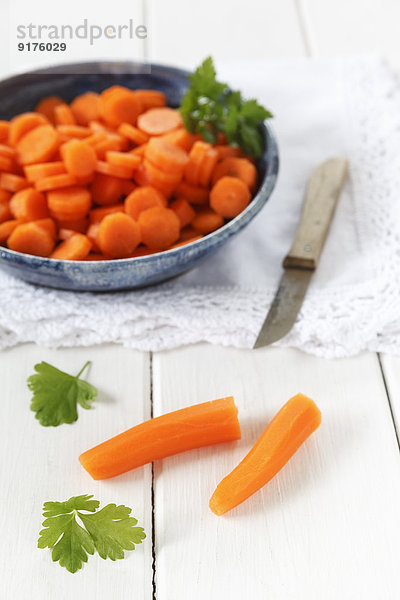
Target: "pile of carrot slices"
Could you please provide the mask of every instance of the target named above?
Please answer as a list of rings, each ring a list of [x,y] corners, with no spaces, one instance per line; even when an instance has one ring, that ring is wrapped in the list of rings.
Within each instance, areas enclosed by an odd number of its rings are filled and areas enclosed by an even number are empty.
[[[218,144],[211,145],[185,130],[179,111],[166,106],[166,95],[156,90],[133,90],[120,86],[112,86],[101,93],[87,92],[77,97],[69,104],[57,97],[48,97],[39,102],[34,112],[23,113],[8,121],[0,121],[0,244],[19,252],[58,259],[77,260],[99,260],[143,256],[187,244],[217,229],[244,210],[249,203],[256,188],[257,171],[250,157],[244,156],[240,149],[228,146],[222,136]]]

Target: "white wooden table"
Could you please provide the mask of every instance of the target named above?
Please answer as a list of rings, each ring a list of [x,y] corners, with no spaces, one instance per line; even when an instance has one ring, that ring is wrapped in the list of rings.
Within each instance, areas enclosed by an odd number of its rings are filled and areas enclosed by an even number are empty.
[[[322,360],[297,351],[267,348],[256,352],[201,345],[155,354],[140,353],[113,346],[55,350],[23,345],[0,354],[1,400],[0,404],[2,485],[1,496],[0,597],[6,599],[103,599],[212,600],[216,599],[327,600],[397,600],[400,596],[400,474],[399,443],[396,427],[400,418],[400,358],[367,354],[344,360]],[[151,33],[146,52],[152,60],[192,67],[210,52],[218,60],[260,56],[271,57],[345,53],[381,49],[395,65],[400,66],[397,26],[400,18],[400,4],[394,0],[340,0],[332,1],[302,0],[246,0],[188,2],[148,0],[142,8]],[[104,482],[93,482],[76,460],[81,451],[151,416],[230,394],[236,397],[243,435],[240,442],[192,451]],[[116,564],[92,556],[81,572],[72,575],[51,562],[49,550],[36,550],[43,501],[67,497],[90,492],[103,503],[115,502],[128,504],[148,535],[145,543]],[[224,517],[217,517],[208,509],[208,500],[219,480],[241,459],[282,404],[298,390],[313,397],[322,410],[323,424],[272,482],[250,500]],[[94,411],[81,411],[76,425],[45,429],[38,425],[28,407],[30,398],[25,382],[35,363],[46,360],[71,373],[77,372],[87,359],[94,361],[88,378],[101,390]]]

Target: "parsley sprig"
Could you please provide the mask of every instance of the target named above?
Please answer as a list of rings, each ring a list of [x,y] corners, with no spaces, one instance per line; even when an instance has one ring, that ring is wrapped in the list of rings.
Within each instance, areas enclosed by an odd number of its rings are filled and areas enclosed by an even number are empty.
[[[37,414],[35,416],[42,426],[57,426],[63,423],[72,423],[78,419],[77,404],[86,409],[91,408],[91,402],[97,397],[97,389],[93,386],[80,378],[83,372],[91,364],[88,360],[76,376],[69,375],[44,361],[34,366],[36,373],[28,378],[28,387],[33,393],[30,409]]]
[[[124,550],[130,551],[135,549],[135,545],[140,544],[146,536],[142,527],[136,527],[137,520],[131,516],[131,509],[123,505],[109,504],[99,511],[99,501],[91,499],[93,495],[82,495],[71,498],[64,502],[45,502],[43,506],[43,516],[47,518],[42,523],[44,528],[39,532],[38,548],[52,548],[52,559],[73,574],[82,568],[82,564],[88,560],[88,554],[93,555],[96,550],[101,558],[115,560],[124,558]],[[77,518],[82,522],[83,527],[78,523]]]
[[[231,91],[227,84],[217,81],[215,69],[212,58],[208,56],[193,74],[189,75],[190,87],[181,102],[180,110],[186,129],[191,132],[200,134],[205,141],[212,144],[216,143],[218,139],[218,133],[224,133],[229,144],[235,147],[239,147],[247,154],[257,158],[264,153],[264,142],[260,127],[264,120],[273,116],[271,112],[258,103],[255,99],[247,100],[243,99],[240,91]]]

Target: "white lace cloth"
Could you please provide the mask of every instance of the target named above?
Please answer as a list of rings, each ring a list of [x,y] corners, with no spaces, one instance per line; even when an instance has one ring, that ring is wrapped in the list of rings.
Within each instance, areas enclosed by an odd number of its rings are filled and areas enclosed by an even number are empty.
[[[0,348],[28,341],[55,347],[113,342],[144,350],[159,350],[199,341],[242,347],[252,347],[281,276],[281,261],[291,244],[299,217],[305,183],[313,167],[330,156],[347,156],[350,162],[350,176],[339,203],[325,248],[297,321],[292,330],[278,345],[296,347],[320,356],[333,357],[348,356],[364,350],[400,353],[400,87],[394,76],[378,57],[357,57],[337,60],[255,61],[219,66],[219,75],[245,92],[248,97],[257,97],[275,112],[273,124],[278,138],[281,163],[278,185],[266,207],[242,233],[201,266],[170,283],[139,291],[104,294],[66,292],[37,287],[20,281],[0,272]]]

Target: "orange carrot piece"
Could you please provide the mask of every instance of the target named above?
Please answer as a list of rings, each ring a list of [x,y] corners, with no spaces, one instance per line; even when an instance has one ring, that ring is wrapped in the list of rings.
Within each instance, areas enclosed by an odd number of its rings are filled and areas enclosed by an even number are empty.
[[[86,126],[90,121],[97,120],[100,114],[100,95],[93,92],[87,92],[77,97],[70,103],[70,108],[78,125]]]
[[[51,253],[56,242],[49,232],[34,221],[30,222],[17,225],[9,237],[7,241],[8,248],[15,251],[38,256],[48,257]]]
[[[35,182],[35,188],[39,191],[48,191],[63,188],[74,186],[78,185],[78,179],[74,176],[68,173],[58,175],[50,176],[39,180]]]
[[[110,439],[80,455],[79,460],[92,477],[97,480],[113,477],[148,463],[185,451],[206,446],[240,439],[241,435],[239,423],[237,417],[237,410],[232,397],[228,397],[195,405],[162,415],[140,424]]]
[[[217,213],[223,217],[232,218],[236,216],[246,208],[251,199],[251,194],[247,185],[242,180],[235,177],[225,176],[218,180],[211,190],[210,195],[210,207]]]
[[[109,88],[100,94],[100,112],[101,116],[107,124],[114,127],[118,127],[122,123],[135,124],[138,116],[141,111],[142,107],[140,100],[135,95],[132,91],[126,88],[116,86],[113,88]]]
[[[89,219],[91,224],[96,224],[100,223],[105,216],[119,212],[125,212],[123,203],[119,203],[117,204],[104,206],[90,210]]]
[[[71,237],[61,242],[50,255],[50,258],[62,260],[82,260],[87,257],[92,247],[91,242],[86,235],[79,233],[75,233]]]
[[[108,135],[102,140],[95,144],[92,144],[95,151],[98,159],[103,160],[105,157],[108,151],[122,151],[122,142],[120,136],[112,134],[114,135]]]
[[[9,136],[10,124],[9,122],[4,120],[0,120],[0,140],[1,142],[5,142],[7,141]]]
[[[15,167],[15,162],[12,158],[0,155],[0,172],[6,172],[10,173],[14,171]]]
[[[227,145],[217,145],[213,147],[217,151],[219,160],[222,160],[226,158],[233,158],[231,157],[238,158],[243,157],[243,153],[240,148]]]
[[[131,154],[136,155],[143,157],[145,154],[146,149],[147,147],[147,143],[144,143],[137,147],[132,150],[131,149]]]
[[[93,180],[91,187],[92,198],[94,203],[100,205],[110,205],[117,203],[124,195],[124,180],[120,178],[102,174],[100,173],[96,173]]]
[[[321,422],[321,413],[313,400],[302,394],[297,394],[284,405],[264,431],[254,446],[237,467],[220,482],[210,500],[210,508],[217,515],[222,515],[238,505],[252,495],[272,479],[283,467],[306,439],[317,429]]]
[[[158,168],[169,173],[175,173],[182,175],[185,167],[189,160],[189,157],[186,151],[166,140],[161,138],[154,137],[149,140],[144,156]]]
[[[105,141],[106,139],[107,141],[108,136],[107,134],[102,132],[97,132],[99,133],[94,133],[85,139],[85,142],[90,145],[94,147],[100,143]]]
[[[167,107],[162,107],[160,108],[153,108],[139,115],[137,122],[138,128],[149,136],[160,135],[167,133],[183,125],[181,114],[177,110]]]
[[[96,241],[102,253],[113,258],[123,258],[128,256],[134,251],[141,241],[141,235],[138,223],[132,219],[129,215],[117,212],[116,213],[105,216],[100,223]]]
[[[43,115],[38,113],[32,112],[27,113],[23,113],[15,117],[10,121],[9,142],[14,147],[19,141],[22,138],[30,131],[38,126],[48,124],[48,119]]]
[[[6,221],[11,220],[13,215],[12,214],[9,205],[10,204],[6,201],[0,202],[0,223],[2,223]]]
[[[213,211],[212,209],[206,208],[195,215],[191,222],[191,226],[198,232],[203,234],[207,234],[221,227],[224,223],[224,218],[220,215]]]
[[[183,198],[179,198],[170,204],[169,208],[174,211],[178,218],[180,222],[182,228],[188,225],[192,222],[196,215],[195,211],[189,203]]]
[[[138,220],[140,213],[155,206],[166,207],[166,199],[160,191],[153,187],[149,186],[143,186],[135,189],[132,193],[128,195],[124,202],[125,212],[134,219]]]
[[[133,155],[133,154],[114,151],[107,151],[106,154],[106,161],[111,165],[124,168],[125,169],[134,170],[140,165],[141,161],[140,157]]]
[[[72,125],[66,124],[64,125],[58,125],[56,128],[62,138],[67,139],[67,138],[72,139],[72,138],[83,139],[87,138],[92,136],[92,132],[89,128],[79,125]]]
[[[44,163],[26,166],[24,168],[24,172],[26,177],[29,182],[36,182],[36,181],[57,175],[66,174],[65,164],[61,161],[56,161],[58,162]]]
[[[75,118],[70,108],[67,104],[59,104],[54,109],[54,118],[56,125],[76,125],[77,123]]]
[[[182,127],[178,129],[163,135],[161,138],[181,148],[189,153],[192,147],[196,140],[196,136],[188,131]]]
[[[131,179],[133,175],[133,169],[108,163],[103,161],[98,160],[96,163],[95,170],[98,173],[123,179]]]
[[[204,160],[208,152],[212,147],[211,145],[201,140],[195,142],[190,152],[189,156],[189,160],[185,168],[185,178],[188,183],[196,186],[200,184],[199,177],[200,179],[200,170],[202,166]]]
[[[12,219],[0,223],[0,244],[4,244],[7,240],[16,227],[16,226],[20,224],[21,223],[17,220]]]
[[[204,187],[208,187],[210,183],[212,174],[218,161],[218,154],[216,150],[212,147],[210,147],[205,154],[202,160],[198,176],[198,181],[199,185]]]
[[[96,153],[92,146],[83,141],[77,140],[72,140],[63,146],[61,154],[67,171],[70,174],[77,177],[88,177],[92,175],[96,169],[97,157]]]
[[[17,192],[29,186],[29,183],[24,177],[10,173],[1,173],[0,178],[0,186],[1,188],[11,192]]]
[[[176,214],[170,209],[159,206],[155,206],[140,213],[138,221],[140,227],[142,242],[152,250],[156,250],[161,251],[166,249],[178,240],[180,233],[180,222]]]
[[[30,221],[34,221],[48,217],[49,213],[45,195],[38,191],[32,188],[27,188],[15,193],[12,197],[9,204],[11,212],[14,218],[25,222]]]
[[[169,172],[162,170],[158,167],[153,164],[152,162],[145,158],[143,162],[143,166],[146,172],[146,173],[151,185],[153,181],[156,187],[161,187],[165,186],[167,188],[171,187],[174,188],[179,184],[182,179],[182,173]]]
[[[142,111],[146,111],[152,108],[162,107],[166,106],[167,100],[165,94],[161,92],[156,90],[139,89],[133,91],[135,96],[140,102]]]
[[[50,96],[41,100],[35,108],[35,112],[41,113],[43,115],[52,123],[55,123],[54,111],[56,107],[60,105],[64,105],[65,103],[60,97],[54,96]]]
[[[122,123],[117,130],[119,134],[125,137],[136,144],[139,145],[145,144],[148,140],[149,136],[141,131],[137,128],[127,123]]]
[[[72,230],[79,233],[86,233],[87,229],[89,225],[89,221],[87,217],[84,217],[80,219],[55,219],[57,225],[60,231],[62,229]]]
[[[16,150],[13,148],[7,145],[3,144],[0,143],[0,156],[7,157],[5,158],[15,159],[17,155]]]
[[[55,221],[51,218],[44,218],[35,221],[35,224],[43,229],[47,232],[55,239],[56,239],[57,233],[57,227]]]
[[[42,125],[36,127],[23,136],[17,144],[16,147],[20,164],[25,165],[42,162],[45,162],[51,159],[57,151],[59,144],[59,137],[55,128],[50,125]]]
[[[92,245],[92,250],[90,251],[100,252],[100,249],[97,244],[97,239],[99,228],[100,223],[99,222],[97,223],[92,223],[88,228],[86,234]]]
[[[212,177],[212,183],[214,184],[221,178],[225,176],[236,177],[242,180],[247,185],[250,190],[254,190],[257,182],[257,171],[255,165],[245,158],[241,158],[229,157],[222,160],[215,168]]]
[[[181,181],[176,188],[175,192],[177,197],[182,197],[186,199],[189,203],[199,205],[207,204],[209,199],[209,190],[198,186],[194,186],[190,184],[185,181]]]
[[[85,217],[88,213],[91,206],[91,193],[85,188],[76,186],[49,191],[47,197],[49,210],[52,217],[61,220],[79,220]]]

